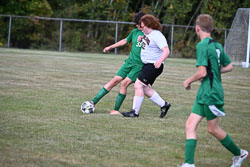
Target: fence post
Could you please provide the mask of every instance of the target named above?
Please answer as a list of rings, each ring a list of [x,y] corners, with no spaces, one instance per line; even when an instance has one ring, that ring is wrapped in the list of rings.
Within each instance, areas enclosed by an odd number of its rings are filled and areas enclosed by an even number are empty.
[[[115,36],[115,44],[118,40],[118,23],[116,23],[116,27]],[[115,48],[115,54],[117,54],[117,48]]]
[[[10,43],[11,31],[12,17],[10,16],[9,20],[9,24],[8,37],[8,49],[10,47]]]
[[[63,20],[60,20],[60,34],[59,47],[59,51],[61,52],[62,38],[62,32]]]
[[[227,34],[227,29],[225,29],[225,34],[224,41],[224,45],[225,47],[223,48],[226,48],[226,44]],[[225,51],[226,53],[226,50]]]
[[[170,53],[171,51],[170,56],[172,56],[173,52],[173,39],[174,27],[172,23],[171,28],[171,48]]]

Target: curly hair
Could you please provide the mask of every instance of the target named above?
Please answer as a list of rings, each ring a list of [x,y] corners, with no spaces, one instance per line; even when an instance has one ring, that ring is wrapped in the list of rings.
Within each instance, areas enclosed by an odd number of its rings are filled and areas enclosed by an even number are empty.
[[[155,18],[153,15],[147,14],[145,15],[141,18],[141,19],[139,23],[141,24],[141,22],[143,22],[145,26],[154,30],[157,30],[162,31],[162,27],[160,22],[159,19]]]
[[[133,20],[133,21],[136,25],[140,25],[139,24],[140,19],[146,14],[143,12],[139,12],[135,14]]]

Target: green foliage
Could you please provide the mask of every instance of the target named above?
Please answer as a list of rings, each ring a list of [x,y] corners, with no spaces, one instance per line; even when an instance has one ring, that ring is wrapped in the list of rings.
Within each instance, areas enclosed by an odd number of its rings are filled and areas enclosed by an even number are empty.
[[[142,11],[152,14],[161,20],[161,24],[172,24],[194,26],[196,17],[201,13],[207,13],[212,15],[215,21],[215,27],[220,28],[230,28],[233,19],[238,8],[250,8],[250,0],[243,1],[241,0],[191,0],[140,0],[136,1],[126,0],[38,0],[4,0],[0,2],[0,14],[31,16],[40,16],[62,18],[68,18],[98,20],[123,21],[131,22],[135,12]],[[52,49],[57,50],[58,46],[59,30],[58,21],[43,21],[35,19],[13,19],[13,23],[11,31],[11,46],[22,48],[35,48]],[[115,25],[103,24],[96,23],[92,24],[84,23],[80,25],[72,22],[68,23],[63,23],[63,49],[75,51],[99,51],[107,45],[114,43]],[[174,53],[179,56],[190,57],[194,57],[194,46],[197,42],[196,36],[192,33],[193,29],[185,29],[174,32],[174,45],[175,43]],[[0,46],[6,46],[8,33],[9,18],[0,18]],[[119,40],[125,37],[133,27],[129,28],[123,24],[119,26]],[[224,31],[215,31],[214,38],[223,43],[224,39]],[[171,32],[169,29],[164,35],[169,38]]]
[[[45,25],[41,24],[41,20],[31,19],[14,19],[12,20],[11,39],[11,46],[16,47],[23,48],[27,48],[37,44],[33,44],[34,41],[44,37],[42,36],[41,38],[42,32],[40,31],[51,31],[51,29]],[[50,17],[53,13],[49,4],[46,0],[42,0],[38,1],[34,0],[30,1],[31,0],[12,0],[10,1],[5,1],[1,2],[0,9],[1,14],[17,15],[26,16],[41,16]],[[1,28],[0,32],[1,36],[5,37],[7,36],[8,30],[6,33],[6,29],[8,29],[9,24],[9,20],[2,20],[0,24],[2,24],[4,28],[3,29]],[[0,41],[3,41],[3,38],[0,38]],[[7,40],[6,38],[4,39]]]
[[[38,0],[40,1],[34,0],[10,0],[12,1],[6,0],[2,0],[4,1],[0,2],[0,13],[3,14],[15,15],[28,16],[51,16],[53,12],[51,9],[50,5],[47,0]]]

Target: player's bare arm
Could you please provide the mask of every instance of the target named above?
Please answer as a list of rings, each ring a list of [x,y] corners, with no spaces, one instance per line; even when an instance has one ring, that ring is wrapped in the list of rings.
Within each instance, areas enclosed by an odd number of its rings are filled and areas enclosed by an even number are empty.
[[[161,65],[169,55],[170,51],[167,45],[166,47],[165,47],[161,49],[162,51],[162,55],[159,60],[157,60],[154,64],[155,68],[160,68]]]
[[[199,66],[197,72],[195,74],[184,81],[184,88],[187,90],[191,89],[191,83],[192,83],[199,80],[203,78],[207,75],[206,67],[204,66]]]
[[[233,69],[233,67],[231,63],[226,66],[222,66],[221,69],[221,73],[231,72]]]
[[[111,49],[119,47],[124,45],[128,43],[127,42],[126,39],[122,39],[124,40],[121,40],[114,44],[104,48],[103,52],[106,53],[110,51]]]

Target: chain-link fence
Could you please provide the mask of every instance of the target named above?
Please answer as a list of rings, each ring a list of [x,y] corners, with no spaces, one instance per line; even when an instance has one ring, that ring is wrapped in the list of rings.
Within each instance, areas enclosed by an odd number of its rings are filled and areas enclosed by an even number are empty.
[[[101,53],[103,48],[120,40],[126,37],[131,30],[135,27],[132,22],[111,21],[91,20],[60,18],[37,17],[27,16],[0,15],[0,23],[1,27],[0,34],[0,47],[33,49],[65,51],[77,51]],[[196,36],[194,29],[194,26],[187,26],[163,24],[163,33],[167,39],[172,57],[195,57],[195,47],[199,40]],[[226,40],[228,29],[224,29],[216,28],[213,34],[214,39],[224,44]],[[131,45],[127,45],[127,46],[115,49],[115,54],[128,54]]]

